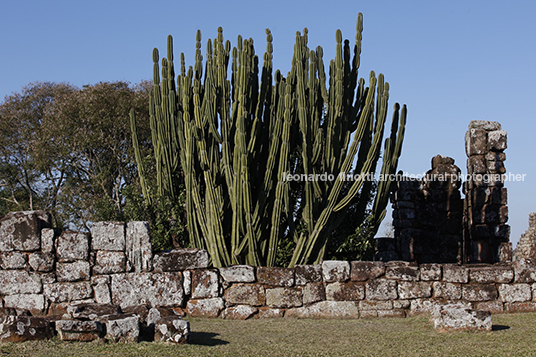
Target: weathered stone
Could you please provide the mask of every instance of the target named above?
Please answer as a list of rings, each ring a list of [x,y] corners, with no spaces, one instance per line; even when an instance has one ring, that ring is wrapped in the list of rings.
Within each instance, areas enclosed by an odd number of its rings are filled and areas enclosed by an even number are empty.
[[[40,294],[19,294],[15,295],[4,296],[4,308],[14,308],[20,310],[26,310],[30,312],[34,316],[43,314],[46,305],[44,295]]]
[[[26,271],[18,270],[0,270],[0,295],[30,294],[38,294],[42,292],[42,284],[39,276],[33,273],[31,274]]]
[[[335,282],[344,282],[349,280],[350,276],[350,266],[349,262],[345,261],[340,261],[330,260],[322,262],[322,270],[323,278],[324,282],[328,283]]]
[[[258,308],[247,305],[236,305],[238,306],[234,306],[226,308],[222,314],[223,317],[227,319],[240,320],[245,320],[249,318],[258,312]]]
[[[53,326],[48,318],[28,316],[8,316],[0,322],[0,342],[21,342],[33,340],[38,340],[51,339],[54,334]]]
[[[105,323],[106,331],[105,339],[115,342],[138,342],[140,331],[140,316],[133,314],[113,314],[104,317],[101,321]]]
[[[43,228],[41,231],[41,252],[44,253],[54,253],[54,246],[56,233],[55,229],[51,228]]]
[[[184,298],[182,283],[182,277],[180,273],[128,273],[126,274],[115,274],[111,276],[111,284],[112,302],[123,307],[135,305],[148,304],[152,306],[178,306],[182,305]]]
[[[125,251],[126,242],[125,239],[125,222],[95,222],[91,230],[92,242],[92,250],[119,251]]]
[[[386,266],[385,278],[390,279],[394,279],[404,281],[418,281],[420,273],[418,266],[414,266],[406,265],[402,264],[390,265],[392,262]]]
[[[141,323],[145,324],[147,320],[148,315],[151,309],[150,305],[144,304],[140,304],[142,305],[129,306],[121,309],[124,314],[134,314],[138,315],[140,319],[140,323]]]
[[[366,300],[388,300],[397,299],[398,296],[397,291],[397,282],[394,280],[381,279],[377,279],[369,280],[366,284]]]
[[[129,222],[126,226],[126,243],[125,252],[130,266],[134,272],[147,272],[152,270],[153,266],[152,260],[153,256],[152,251],[152,247],[150,239],[149,222]]]
[[[359,302],[359,306],[360,310],[366,311],[375,310],[388,310],[393,308],[393,302],[389,300],[390,301],[378,301],[364,300]]]
[[[153,263],[155,272],[174,272],[192,269],[200,269],[207,268],[209,264],[208,252],[206,250],[196,249],[177,249],[169,252],[159,253],[155,254]]]
[[[100,250],[96,252],[95,265],[93,268],[93,274],[101,275],[104,274],[111,274],[124,273],[126,269],[126,258],[125,253],[118,251],[106,251]]]
[[[259,309],[258,307],[258,312],[255,316],[255,318],[280,318],[284,317],[285,311],[285,309],[278,309],[266,307],[260,307]]]
[[[483,284],[494,283],[508,283],[512,281],[514,277],[514,271],[510,267],[506,266],[499,266],[495,266],[485,267],[475,267],[469,269],[469,277],[471,282],[479,283]]]
[[[258,267],[256,272],[257,278],[257,283],[271,286],[286,287],[290,287],[294,285],[294,270],[289,268],[273,267]]]
[[[190,327],[189,322],[177,317],[163,317],[155,322],[155,335],[154,337],[155,341],[170,342],[179,344],[183,344],[188,342],[190,331]]]
[[[434,290],[433,297],[436,299],[457,300],[461,299],[462,295],[462,290],[461,285],[456,283],[442,282],[434,282],[433,285],[433,292]]]
[[[441,280],[442,276],[442,268],[440,264],[422,264],[419,266],[420,272],[420,280],[425,281],[436,281]]]
[[[88,233],[75,232],[71,232],[67,231],[62,233],[56,240],[56,253],[57,257],[60,262],[68,262],[76,260],[87,260],[89,256],[89,241],[90,237]]]
[[[220,268],[219,271],[220,274],[225,281],[230,283],[234,282],[243,283],[251,283],[255,282],[255,270],[253,266],[247,265],[235,265],[228,267]]]
[[[105,336],[105,325],[98,321],[63,320],[58,320],[55,324],[56,330],[60,339],[64,341],[77,341],[86,342],[96,340]]]
[[[475,155],[484,155],[487,151],[487,134],[485,130],[478,128],[470,128],[466,133],[465,144],[466,142],[466,153],[468,157]]]
[[[89,281],[85,281],[81,282],[77,282],[73,283],[67,282],[62,282],[50,284],[43,284],[43,292],[45,296],[49,300],[54,303],[59,303],[68,302],[87,299],[92,297],[93,293],[91,285]]]
[[[406,300],[401,299],[397,300],[394,300],[393,303],[393,309],[409,309],[411,304],[410,300]]]
[[[512,303],[505,303],[505,308],[508,313],[521,313],[532,312],[536,312],[536,302],[516,302]]]
[[[502,302],[507,302],[511,303],[516,302],[524,302],[532,300],[532,290],[531,285],[520,283],[515,284],[498,284],[499,297]]]
[[[391,310],[378,310],[377,313],[379,318],[404,318],[406,317],[406,313],[404,310],[400,309],[393,309]]]
[[[40,278],[41,278],[42,284],[51,284],[57,282],[56,276],[55,272],[46,272],[48,273],[43,273],[39,274]]]
[[[28,265],[28,260],[27,255],[21,253],[17,251],[12,251],[8,252],[0,252],[0,267],[3,269],[26,269]]]
[[[470,309],[458,304],[448,304],[446,305],[438,305],[435,307],[433,312],[434,324],[435,329],[441,331],[463,331],[467,330],[474,331],[492,331],[492,320],[490,311],[474,310]]]
[[[305,285],[309,283],[316,283],[322,281],[322,265],[296,265],[294,269],[295,281],[295,285],[301,286]]]
[[[479,120],[472,120],[469,124],[469,128],[480,129],[485,129],[483,130],[490,131],[501,130],[501,125],[500,123],[495,121]]]
[[[514,270],[514,282],[519,283],[532,283],[536,282],[536,266],[532,260],[524,258],[522,258],[511,263]]]
[[[55,257],[53,253],[34,252],[34,253],[29,254],[28,261],[30,266],[34,271],[43,272],[50,272],[54,270]]]
[[[191,276],[192,281],[191,284],[191,299],[215,298],[219,296],[219,280],[218,271],[213,269],[198,269],[192,271]]]
[[[443,264],[443,281],[453,283],[468,283],[469,279],[469,271],[466,267],[460,266],[453,264]]]
[[[304,286],[302,290],[303,298],[303,304],[305,305],[313,303],[320,301],[326,300],[326,294],[323,282],[317,282],[315,283],[309,283]]]
[[[71,282],[90,279],[90,265],[88,261],[79,260],[71,263],[62,263],[58,262],[56,265],[56,270],[57,280],[60,282]]]
[[[225,290],[224,297],[226,302],[230,304],[241,304],[255,306],[261,306],[265,304],[266,300],[265,290],[263,286],[256,284],[245,284],[240,283],[234,284],[232,286]]]
[[[486,302],[481,302],[475,303],[475,307],[477,310],[481,310],[490,311],[490,313],[495,314],[500,314],[504,313],[504,304],[500,301],[488,301]]]
[[[284,287],[282,288],[278,288],[266,289],[266,305],[273,308],[287,308],[298,307],[302,306],[302,288],[292,288]]]
[[[22,212],[10,212],[0,219],[0,251],[35,251],[40,249],[41,241],[40,234],[41,228],[46,228],[50,226],[50,215],[43,211],[24,211]]]
[[[365,284],[357,282],[352,282],[342,283],[337,282],[326,285],[325,290],[326,300],[343,301],[354,301],[361,300],[365,298]]]
[[[196,317],[201,317],[214,318],[218,317],[220,313],[224,308],[224,302],[222,298],[208,298],[210,299],[189,300],[187,304],[187,311],[189,316]]]
[[[412,316],[423,314],[430,314],[432,311],[435,304],[434,300],[428,299],[415,299],[411,300],[410,305],[409,315]]]
[[[285,317],[296,318],[314,318],[337,319],[355,319],[359,318],[359,310],[356,302],[348,301],[321,301],[304,307],[288,309],[285,314]]]
[[[403,281],[399,281],[398,284],[398,297],[401,299],[427,298],[432,296],[432,282],[419,282]]]
[[[385,263],[377,261],[373,262],[361,261],[351,261],[351,270],[350,279],[353,281],[364,281],[377,278],[381,276],[385,273]]]
[[[109,284],[110,286],[110,277],[107,275],[96,275],[91,277],[91,284],[93,288],[95,302],[101,304],[111,304],[111,294]]]
[[[494,151],[499,152],[504,151],[507,147],[507,132],[504,130],[496,130],[488,133],[488,150],[490,151]]]
[[[104,316],[118,314],[123,313],[118,305],[107,304],[89,303],[81,303],[79,304],[73,304],[67,307],[66,312],[70,319],[93,320],[98,320]]]
[[[154,307],[150,308],[145,319],[147,326],[154,326],[154,323],[159,319],[163,317],[181,317],[178,313],[171,308],[167,307]]]
[[[490,301],[498,299],[498,293],[495,285],[489,284],[471,284],[467,285],[462,285],[462,299],[469,301]]]
[[[189,270],[182,272],[183,276],[183,284],[184,294],[189,296],[190,294],[191,296],[192,282],[192,274],[190,270]]]

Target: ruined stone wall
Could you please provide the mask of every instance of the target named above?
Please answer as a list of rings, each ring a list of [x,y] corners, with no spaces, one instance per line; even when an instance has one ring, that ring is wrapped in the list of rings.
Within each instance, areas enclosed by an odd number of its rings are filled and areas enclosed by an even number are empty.
[[[531,259],[536,261],[536,212],[534,212],[529,214],[529,228],[522,234],[520,239],[513,254],[513,259],[518,260],[524,258]]]
[[[473,308],[488,310],[494,313],[536,311],[536,265],[525,259],[506,264],[459,265],[455,264],[418,264],[407,262],[363,262],[325,261],[321,264],[281,268],[238,266],[216,269],[209,267],[209,257],[206,251],[193,249],[177,250],[153,254],[150,249],[148,226],[142,222],[123,223],[115,222],[96,223],[91,234],[56,231],[50,228],[48,215],[43,212],[18,212],[0,219],[0,303],[3,309],[29,310],[34,315],[62,315],[74,304],[94,303],[119,305],[125,313],[136,313],[146,305],[170,308],[178,313],[193,316],[236,319],[276,317],[319,318],[399,317],[430,312],[434,305],[447,302],[459,302]]]

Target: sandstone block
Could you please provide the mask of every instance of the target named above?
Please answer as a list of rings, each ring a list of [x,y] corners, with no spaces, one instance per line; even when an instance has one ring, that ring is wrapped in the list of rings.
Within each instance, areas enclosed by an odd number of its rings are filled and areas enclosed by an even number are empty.
[[[41,242],[40,233],[41,229],[49,227],[51,219],[50,215],[43,211],[26,211],[22,212],[10,212],[0,219],[0,250],[5,252],[14,250],[21,251],[35,251],[40,249]]]
[[[456,283],[440,282],[433,282],[433,297],[437,299],[455,300],[459,300],[462,296],[462,290],[461,285]]]
[[[181,306],[184,299],[184,294],[182,284],[182,277],[180,273],[128,273],[126,274],[115,274],[111,276],[111,283],[112,303],[123,307],[135,305],[148,304],[152,306]]]
[[[8,252],[0,252],[0,267],[3,269],[26,269],[28,266],[28,260],[27,255],[21,253],[17,251],[12,251]]]
[[[350,266],[349,262],[345,261],[339,261],[332,260],[328,261],[324,261],[322,264],[322,270],[323,278],[324,282],[328,283],[335,282],[344,282],[350,280]]]
[[[391,301],[378,301],[368,300],[364,300],[359,302],[359,306],[360,310],[364,311],[379,310],[386,310],[393,309],[393,302]]]
[[[0,270],[0,295],[30,294],[38,294],[42,292],[42,284],[39,276],[35,274],[31,274],[26,271],[20,270]]]
[[[488,150],[491,151],[500,152],[504,151],[507,147],[507,132],[504,130],[496,130],[488,133]]]
[[[245,265],[235,265],[228,267],[220,268],[219,271],[220,274],[225,281],[230,283],[234,282],[243,283],[251,283],[255,282],[255,270],[253,266]]]
[[[304,286],[302,290],[303,296],[303,304],[305,305],[320,301],[326,300],[326,294],[323,282],[317,282],[315,283],[309,283]]]
[[[341,282],[335,282],[326,285],[325,290],[326,299],[336,301],[354,301],[361,300],[365,298],[365,286],[363,283],[355,282],[339,283]]]
[[[126,270],[126,257],[124,252],[118,251],[106,251],[100,250],[96,252],[95,265],[93,268],[93,274],[101,275],[104,274],[111,274],[124,273]]]
[[[443,281],[453,283],[468,283],[469,279],[469,271],[466,267],[460,266],[453,264],[443,264]]]
[[[305,285],[309,283],[316,283],[322,281],[322,265],[298,265],[294,267],[295,280],[295,284],[299,286]]]
[[[57,280],[60,282],[71,282],[90,279],[90,265],[88,261],[79,260],[71,263],[62,263],[58,262],[56,265],[56,270]]]
[[[189,322],[182,319],[178,317],[163,317],[155,322],[155,335],[154,337],[155,341],[170,342],[172,343],[183,344],[188,342],[190,331],[190,327]]]
[[[522,258],[511,263],[514,270],[514,282],[519,283],[532,283],[536,282],[536,266],[532,260]]]
[[[470,128],[466,133],[465,144],[466,142],[466,152],[467,156],[480,155],[484,155],[487,151],[487,135],[486,130],[478,128]]]
[[[110,280],[110,277],[107,275],[96,275],[91,277],[91,284],[93,288],[95,302],[101,304],[111,304]]]
[[[470,309],[458,304],[448,304],[446,305],[440,305],[436,306],[433,312],[434,326],[436,330],[443,331],[492,331],[492,320],[490,311],[474,310]]]
[[[44,253],[54,253],[54,247],[56,232],[53,228],[43,228],[41,231],[41,252]]]
[[[266,289],[266,303],[269,307],[274,308],[287,308],[298,307],[302,306],[302,288],[292,288],[284,287],[280,288]]]
[[[152,270],[153,266],[152,258],[153,259],[152,247],[150,239],[149,222],[129,222],[126,226],[126,235],[125,250],[128,262],[133,271],[138,272],[147,272]]]
[[[26,310],[30,312],[32,316],[39,315],[43,314],[46,306],[45,301],[45,297],[41,294],[18,294],[14,295],[4,296],[4,308],[13,308],[19,310]]]
[[[495,121],[477,120],[472,120],[469,124],[469,128],[475,128],[483,129],[487,131],[490,131],[501,130],[501,125],[500,123]]]
[[[113,314],[107,316],[102,319],[106,327],[105,339],[115,342],[138,342],[140,334],[140,316],[133,314]]]
[[[427,298],[432,296],[432,282],[421,282],[403,281],[399,281],[398,284],[398,297],[401,299]]]
[[[30,266],[34,271],[43,272],[50,272],[54,270],[55,257],[53,253],[33,252],[28,257],[28,261]]]
[[[441,280],[442,276],[442,268],[440,264],[422,264],[419,266],[420,270],[420,280],[425,281],[436,281]]]
[[[84,281],[80,282],[61,282],[50,284],[43,284],[43,292],[45,296],[49,300],[54,303],[60,303],[81,300],[88,299],[93,296],[93,291],[91,285],[89,281]]]
[[[394,279],[404,281],[418,281],[420,275],[419,266],[413,266],[401,264],[391,265],[389,263],[386,267],[385,277],[388,279]]]
[[[355,302],[347,301],[321,301],[304,307],[294,308],[287,310],[284,317],[299,318],[314,318],[337,319],[355,319],[359,318],[359,310]]]
[[[38,340],[51,339],[55,333],[49,318],[28,316],[8,316],[0,322],[0,342],[21,342],[33,340]]]
[[[483,284],[496,283],[508,283],[512,281],[514,277],[514,271],[510,267],[506,266],[493,266],[489,267],[477,267],[469,269],[469,277],[471,282],[479,283]]]
[[[521,313],[532,312],[536,312],[536,302],[515,302],[511,303],[505,303],[505,308],[508,313]]]
[[[154,308],[150,308],[145,319],[147,326],[152,326],[154,327],[155,322],[159,319],[163,317],[175,317],[173,318],[181,317],[176,311],[171,308],[165,307],[152,307]]]
[[[260,307],[259,309],[258,307],[258,312],[255,316],[255,318],[280,318],[284,317],[285,311],[285,309],[278,309],[266,307]]]
[[[286,287],[290,287],[294,285],[294,269],[277,267],[258,267],[256,272],[257,278],[257,283],[272,286]]]
[[[235,304],[239,305],[241,304],[255,306],[261,306],[265,304],[266,300],[265,290],[263,286],[256,284],[245,284],[240,283],[234,284],[232,286],[225,290],[224,297],[226,302],[230,304]]]
[[[192,269],[203,269],[208,267],[209,263],[209,258],[207,250],[193,249],[177,249],[169,252],[155,254],[153,263],[155,272],[174,272]]]
[[[66,311],[66,315],[68,315],[69,319],[92,320],[99,320],[103,317],[109,315],[114,315],[119,314],[122,312],[119,306],[110,304],[86,303],[79,303],[67,306]]]
[[[350,279],[353,281],[364,281],[377,278],[381,276],[385,273],[385,263],[377,261],[378,262],[355,261],[351,261],[351,270]]]
[[[63,320],[58,320],[55,324],[56,330],[60,339],[64,341],[79,341],[84,342],[96,340],[105,336],[105,325],[98,321]]]
[[[207,299],[194,300],[194,299],[188,301],[187,306],[187,311],[189,316],[196,317],[201,317],[214,318],[218,317],[220,313],[224,308],[224,302],[222,298],[211,298]]]
[[[397,282],[394,280],[389,280],[380,278],[371,280],[366,283],[366,300],[392,300],[398,298],[397,287]]]
[[[474,302],[479,301],[490,301],[497,300],[498,294],[496,287],[492,284],[471,284],[467,285],[462,285],[462,298],[465,300]]]
[[[62,232],[60,236],[56,240],[56,253],[57,257],[60,262],[68,262],[76,260],[88,260],[89,254],[89,241],[90,237],[88,233],[74,232],[70,232]]]
[[[192,281],[191,290],[191,298],[196,299],[210,298],[214,298],[219,296],[219,278],[218,271],[213,269],[198,269],[192,271],[191,276]]]
[[[125,237],[125,222],[95,222],[91,230],[92,242],[92,250],[119,251],[125,251],[126,244]]]
[[[146,324],[147,318],[149,313],[152,308],[148,305],[144,304],[141,305],[131,306],[123,308],[120,310],[125,314],[133,314],[138,315],[140,319],[140,323],[145,324]]]
[[[482,310],[489,311],[493,314],[500,314],[504,313],[504,304],[500,301],[489,301],[485,302],[479,302],[475,304],[475,308],[478,310]]]
[[[511,303],[516,302],[524,302],[532,300],[532,290],[531,285],[527,284],[518,283],[516,284],[498,284],[499,297],[502,302],[507,302]]]
[[[227,319],[240,320],[245,320],[249,318],[258,312],[258,308],[247,305],[236,305],[238,306],[234,306],[226,308],[223,313],[222,316]]]

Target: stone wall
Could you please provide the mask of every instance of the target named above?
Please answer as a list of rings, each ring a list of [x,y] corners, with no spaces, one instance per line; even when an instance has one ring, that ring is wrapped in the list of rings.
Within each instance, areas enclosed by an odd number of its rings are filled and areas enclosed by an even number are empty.
[[[513,259],[518,260],[524,258],[531,259],[536,261],[536,212],[534,212],[529,214],[529,226],[527,230],[521,236],[519,241],[513,254]]]
[[[123,223],[103,222],[95,224],[92,233],[60,232],[51,229],[47,213],[41,212],[18,212],[0,219],[0,303],[3,309],[27,310],[33,315],[60,315],[68,313],[71,306],[86,303],[112,304],[120,307],[124,313],[146,310],[146,306],[168,308],[182,315],[233,319],[286,317],[313,318],[401,317],[430,312],[434,305],[450,302],[462,303],[473,308],[488,310],[494,313],[536,311],[536,266],[529,260],[521,259],[512,263],[467,265],[447,264],[419,264],[399,261],[387,262],[359,262],[325,261],[320,265],[297,266],[293,269],[244,266],[233,266],[219,269],[209,268],[209,257],[206,251],[193,249],[177,250],[151,254],[147,225],[142,222]]]

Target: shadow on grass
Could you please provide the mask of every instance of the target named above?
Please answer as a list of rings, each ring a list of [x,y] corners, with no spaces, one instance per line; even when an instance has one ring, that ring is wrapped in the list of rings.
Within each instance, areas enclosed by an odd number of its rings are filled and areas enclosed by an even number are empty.
[[[188,343],[192,345],[214,346],[221,345],[226,345],[230,342],[215,338],[219,334],[216,333],[200,332],[190,332],[189,342]]]
[[[497,331],[510,329],[510,327],[509,326],[501,325],[492,325],[492,331]]]

